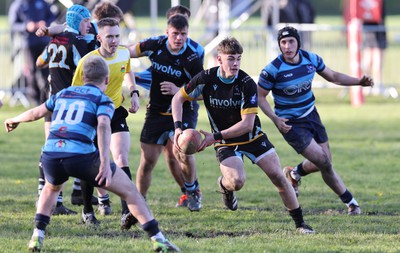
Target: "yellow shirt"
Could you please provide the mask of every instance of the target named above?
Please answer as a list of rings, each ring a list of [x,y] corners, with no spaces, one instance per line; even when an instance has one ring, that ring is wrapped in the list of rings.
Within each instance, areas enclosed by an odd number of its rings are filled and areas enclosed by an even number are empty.
[[[110,73],[109,76],[109,82],[106,89],[105,94],[110,97],[114,104],[116,108],[120,107],[122,103],[123,99],[122,90],[122,86],[124,79],[125,74],[130,72],[130,55],[129,50],[125,47],[119,46],[116,52],[113,57],[109,58],[104,58],[108,65]],[[93,51],[92,51],[83,57],[79,62],[75,72],[72,82],[72,86],[79,86],[84,85],[83,80],[83,63],[86,58],[90,55],[97,55],[101,56],[98,49]]]

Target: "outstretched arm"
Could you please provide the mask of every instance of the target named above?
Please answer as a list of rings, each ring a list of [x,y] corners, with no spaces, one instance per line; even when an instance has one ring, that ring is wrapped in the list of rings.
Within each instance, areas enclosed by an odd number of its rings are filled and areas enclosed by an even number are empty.
[[[360,78],[353,77],[339,72],[334,71],[328,67],[324,67],[326,68],[322,72],[318,73],[325,79],[330,82],[343,86],[354,86],[359,85],[365,87],[372,87],[374,86],[374,82],[372,78],[368,76],[365,75]]]
[[[36,107],[26,111],[19,115],[13,118],[7,119],[4,122],[6,130],[8,132],[14,131],[13,130],[18,127],[19,123],[35,121],[43,117],[49,113],[51,112],[47,109],[47,108],[44,103]]]

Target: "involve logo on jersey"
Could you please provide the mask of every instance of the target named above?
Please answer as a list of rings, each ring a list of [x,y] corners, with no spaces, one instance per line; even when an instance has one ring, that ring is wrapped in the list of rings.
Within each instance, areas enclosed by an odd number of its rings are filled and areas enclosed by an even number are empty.
[[[125,65],[122,65],[121,68],[121,72],[123,73],[127,72],[126,71]]]

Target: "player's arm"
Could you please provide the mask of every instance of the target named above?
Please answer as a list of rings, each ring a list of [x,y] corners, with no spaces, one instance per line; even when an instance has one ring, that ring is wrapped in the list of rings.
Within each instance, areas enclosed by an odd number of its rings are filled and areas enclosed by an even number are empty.
[[[360,78],[352,77],[343,73],[337,72],[327,67],[325,67],[323,71],[317,73],[321,76],[326,80],[335,84],[343,86],[354,86],[359,85],[365,87],[373,87],[374,83],[373,79],[370,77],[365,75]]]
[[[142,56],[140,48],[140,43],[138,43],[128,46],[127,47],[129,51],[131,59],[132,58],[137,58]]]
[[[134,113],[136,113],[139,109],[139,93],[137,89],[134,73],[131,69],[130,71],[125,74],[124,76],[124,80],[129,90],[131,98],[130,97],[131,107],[129,108],[129,112]]]
[[[39,68],[44,68],[48,67],[49,61],[49,57],[47,56],[49,56],[47,52],[47,46],[43,51],[38,57],[36,61],[36,67]]]
[[[111,182],[112,175],[110,167],[110,149],[111,135],[110,118],[105,115],[100,115],[97,119],[98,122],[97,127],[97,135],[98,147],[100,159],[100,163],[99,172],[96,177],[96,181],[101,185],[104,181],[106,186],[110,186]]]
[[[275,113],[267,100],[267,97],[271,90],[267,90],[263,88],[258,85],[257,87],[258,99],[258,105],[265,115],[267,115],[276,126],[280,132],[285,133],[286,133],[293,127],[287,124],[285,123],[289,120],[285,118],[278,117]]]
[[[53,36],[62,33],[65,29],[67,27],[66,24],[57,24],[49,27],[43,26],[39,27],[35,34],[39,37],[48,36],[52,37]]]
[[[6,119],[4,123],[5,125],[6,131],[9,132],[13,131],[14,129],[18,127],[19,123],[35,121],[43,117],[49,113],[51,113],[50,112],[46,106],[45,103],[42,104],[36,107],[26,111],[17,116],[13,118]]]
[[[178,141],[177,141],[180,134],[182,134],[182,107],[184,102],[188,100],[186,96],[184,96],[185,91],[183,86],[173,97],[171,103],[172,114],[174,123],[175,130],[174,139],[174,146],[179,150],[181,149],[178,145]]]

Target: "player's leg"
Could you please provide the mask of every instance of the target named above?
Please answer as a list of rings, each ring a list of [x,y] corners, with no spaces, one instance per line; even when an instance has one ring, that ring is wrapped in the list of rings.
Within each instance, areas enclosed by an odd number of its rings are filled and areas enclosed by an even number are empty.
[[[59,194],[62,188],[64,183],[68,178],[68,174],[62,168],[60,160],[56,159],[46,158],[45,155],[42,155],[41,159],[46,180],[46,182],[39,197],[36,210],[35,221],[35,227],[30,241],[28,247],[30,251],[34,251],[36,252],[41,250],[43,246],[44,237],[46,228],[50,221],[50,217],[52,213]]]
[[[179,162],[174,154],[173,149],[173,143],[169,141],[168,142],[164,149],[164,157],[170,172],[176,182],[180,188],[182,193],[182,194],[179,201],[176,205],[178,207],[186,207],[187,205],[187,198],[186,191],[184,185],[184,177],[183,177],[181,168]]]
[[[187,206],[190,211],[200,211],[202,206],[201,202],[202,200],[202,196],[200,191],[200,187],[197,179],[196,164],[195,155],[187,155],[178,151],[177,149],[174,149],[174,153],[180,162],[180,166],[184,179],[184,185],[185,189],[188,199],[188,204]]]
[[[112,134],[111,139],[111,143],[110,147],[114,162],[125,172],[130,180],[132,180],[132,178],[129,166],[129,160],[128,160],[130,148],[130,135],[128,131],[122,131],[120,132],[116,132]],[[125,201],[121,200],[122,212],[122,214],[125,214],[129,212],[127,205]]]
[[[310,167],[314,166],[318,167],[321,172],[322,177],[325,183],[338,195],[342,202],[346,204],[348,208],[348,213],[352,215],[355,214],[360,214],[361,210],[360,211],[359,205],[352,195],[348,190],[339,175],[335,171],[331,159],[331,154],[329,146],[329,142],[322,143],[318,144],[313,140],[309,146],[303,151],[302,155],[308,159],[303,163],[303,167]]]
[[[149,189],[151,184],[152,172],[155,166],[164,147],[158,144],[149,144],[141,142],[141,154],[140,161],[138,169],[136,173],[136,181],[137,187],[140,193],[146,198]]]
[[[236,156],[233,150],[225,149],[225,152],[218,149],[218,158],[220,162],[220,169],[222,176],[218,178],[217,182],[225,207],[233,211],[237,210],[238,206],[238,202],[234,191],[239,191],[244,185],[246,178],[243,161],[241,156]]]
[[[116,194],[126,201],[130,212],[134,215],[142,226],[143,230],[147,232],[153,243],[153,249],[164,248],[170,251],[175,252],[180,252],[179,248],[167,240],[163,234],[159,229],[158,224],[150,210],[145,200],[141,194],[133,183],[122,171],[117,168],[114,174],[112,179],[111,184],[107,189],[112,192]]]

